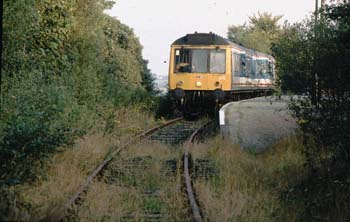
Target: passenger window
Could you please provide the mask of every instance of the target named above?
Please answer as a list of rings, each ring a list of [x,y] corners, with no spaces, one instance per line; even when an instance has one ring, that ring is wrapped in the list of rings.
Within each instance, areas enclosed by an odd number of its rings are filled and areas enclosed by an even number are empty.
[[[245,54],[241,54],[240,57],[241,61],[240,59],[240,68],[241,66],[240,72],[241,70],[240,75],[242,77],[246,77],[247,69],[246,62],[246,58]]]
[[[239,77],[240,76],[241,68],[241,59],[240,55],[239,55],[235,53],[233,53],[232,56],[232,73],[235,77]]]
[[[246,61],[246,73],[248,77],[251,77],[252,75],[253,70],[252,67],[252,60],[251,58],[247,58]]]
[[[274,79],[273,73],[274,71],[274,66],[273,62],[269,61],[268,64],[268,75],[270,79]]]
[[[265,78],[263,79],[269,78],[268,75],[269,70],[268,69],[268,60],[264,59],[261,59],[257,60],[257,77],[260,78]]]
[[[251,61],[251,65],[252,64],[250,77],[252,78],[256,78],[257,66],[257,60],[256,59],[252,59]]]

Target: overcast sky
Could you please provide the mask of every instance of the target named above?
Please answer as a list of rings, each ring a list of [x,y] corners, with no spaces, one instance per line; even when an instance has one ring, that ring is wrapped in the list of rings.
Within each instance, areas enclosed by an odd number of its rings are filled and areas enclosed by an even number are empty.
[[[213,32],[226,38],[227,28],[230,25],[241,25],[248,20],[248,16],[258,12],[269,12],[275,15],[283,15],[282,20],[287,20],[291,22],[301,21],[314,10],[314,0],[117,0],[117,2],[109,14],[118,18],[122,22],[134,29],[135,34],[139,37],[141,43],[144,47],[143,51],[143,55],[145,59],[149,60],[149,67],[153,73],[160,75],[167,75],[168,69],[168,63],[162,63],[169,60],[169,50],[172,42],[188,33],[199,32]]]

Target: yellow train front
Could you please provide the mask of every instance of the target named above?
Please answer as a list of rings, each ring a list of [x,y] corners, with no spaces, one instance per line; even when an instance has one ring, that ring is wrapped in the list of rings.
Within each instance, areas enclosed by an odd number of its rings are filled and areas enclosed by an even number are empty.
[[[169,69],[169,90],[175,99],[178,108],[185,113],[198,113],[204,110],[212,109],[218,105],[228,101],[239,100],[239,99],[258,96],[264,94],[268,94],[273,91],[275,79],[274,60],[270,55],[251,49],[241,46],[215,34],[211,33],[193,33],[182,37],[175,41],[171,46]]]

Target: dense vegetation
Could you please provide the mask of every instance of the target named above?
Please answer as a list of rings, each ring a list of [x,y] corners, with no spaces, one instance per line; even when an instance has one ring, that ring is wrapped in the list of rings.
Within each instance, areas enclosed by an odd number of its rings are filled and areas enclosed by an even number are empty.
[[[292,24],[285,23],[281,28],[277,23],[281,17],[275,17],[267,13],[260,13],[256,16],[249,17],[249,25],[229,27],[228,36],[231,40],[259,50],[272,53],[277,61],[277,68],[280,88],[285,93],[303,95],[303,97],[297,101],[292,102],[290,107],[293,113],[298,120],[302,131],[304,144],[302,148],[306,159],[306,166],[310,175],[296,187],[290,187],[286,197],[293,205],[297,202],[304,204],[304,209],[299,216],[301,221],[349,221],[350,215],[348,211],[349,205],[350,173],[350,89],[349,85],[350,79],[350,2],[339,0],[326,4],[323,0],[321,9],[310,18],[300,23]]]
[[[32,0],[23,0],[15,1],[5,0],[3,4],[3,40],[0,122],[0,184],[14,184],[35,180],[40,169],[57,147],[72,143],[75,138],[86,133],[90,127],[98,121],[110,119],[117,107],[142,102],[146,108],[151,108],[151,95],[154,91],[153,80],[147,65],[141,54],[142,47],[138,39],[131,29],[116,19],[105,14],[104,10],[111,8],[115,2],[107,0],[87,0],[64,1],[46,0],[42,1]]]
[[[120,107],[139,103],[144,109],[152,109],[155,104],[152,97],[155,93],[152,76],[147,66],[147,61],[142,58],[142,46],[131,29],[116,19],[105,14],[104,10],[111,8],[114,2],[109,0],[76,0],[72,1],[36,0],[22,0],[16,1],[4,0],[3,36],[0,120],[0,220],[4,219],[11,205],[6,200],[18,205],[11,210],[16,209],[23,203],[13,198],[13,185],[36,181],[43,173],[45,164],[59,147],[70,145],[78,137],[84,135],[97,123],[105,123],[104,132],[110,132],[114,125],[115,110]],[[303,95],[302,99],[291,103],[291,109],[301,125],[303,142],[302,149],[306,165],[303,169],[307,171],[295,184],[280,188],[279,198],[292,206],[300,206],[296,216],[301,221],[349,221],[350,185],[350,86],[350,4],[345,0],[326,5],[313,17],[301,23],[278,25],[282,16],[273,16],[268,13],[259,13],[250,17],[248,25],[229,27],[228,34],[229,39],[251,48],[272,54],[276,57],[280,88],[285,93]],[[160,101],[162,105],[158,111],[164,113],[171,107],[169,98],[164,97]],[[284,170],[283,164],[277,166]]]
[[[283,36],[273,45],[272,49],[277,60],[282,90],[304,95],[303,99],[292,103],[291,108],[298,119],[304,136],[305,155],[307,159],[307,164],[311,177],[300,186],[298,190],[311,190],[304,193],[305,203],[305,213],[304,218],[314,221],[316,217],[322,218],[328,221],[349,221],[350,215],[347,209],[349,209],[350,173],[350,89],[349,85],[350,79],[350,3],[346,1],[340,1],[325,6],[311,19],[302,23],[291,25],[284,32]],[[323,211],[328,208],[328,212]]]
[[[272,14],[265,12],[258,12],[257,15],[253,15],[249,17],[249,22],[247,26],[247,24],[241,25],[233,25],[228,28],[228,38],[232,41],[250,48],[258,50],[267,53],[271,53],[271,43],[277,40],[281,33],[282,29],[278,23],[283,16],[273,16]]]
[[[281,85],[283,90],[305,95],[305,99],[301,102],[295,103],[292,107],[296,115],[300,120],[305,135],[312,135],[317,142],[317,153],[322,153],[320,149],[328,149],[333,157],[338,163],[350,165],[350,139],[349,135],[350,129],[350,89],[349,85],[350,77],[350,5],[349,3],[337,3],[339,4],[326,5],[315,18],[304,23],[292,25],[285,32],[282,38],[273,45],[273,51],[278,63],[279,75],[281,81]],[[309,161],[313,161],[312,155]]]
[[[286,21],[282,28],[278,23],[282,16],[273,16],[268,13],[259,13],[249,17],[249,24],[230,26],[228,30],[228,38],[243,45],[266,52],[271,52],[276,59],[279,85],[283,92],[305,96],[302,102],[294,104],[291,108],[299,119],[305,134],[314,136],[320,147],[333,149],[334,158],[341,158],[345,163],[349,163],[350,149],[349,127],[350,103],[350,88],[348,84],[350,80],[350,41],[350,6],[348,2],[339,0],[326,5],[323,1],[323,6],[316,15],[306,21],[290,25]]]

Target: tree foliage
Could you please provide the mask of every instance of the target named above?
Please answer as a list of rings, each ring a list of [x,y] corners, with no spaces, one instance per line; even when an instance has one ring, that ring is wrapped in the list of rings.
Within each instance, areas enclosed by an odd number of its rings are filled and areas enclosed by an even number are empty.
[[[3,27],[3,52],[1,89],[0,126],[0,183],[18,183],[36,178],[37,172],[46,160],[59,146],[71,143],[76,136],[83,135],[93,124],[98,118],[110,115],[115,107],[127,104],[139,103],[143,100],[149,102],[149,93],[154,91],[152,78],[146,62],[142,57],[142,47],[138,39],[134,34],[132,29],[123,24],[118,20],[105,14],[105,10],[113,7],[114,1],[104,0],[82,0],[66,1],[44,0],[20,0],[16,1],[4,0]]]
[[[350,79],[350,6],[349,2],[341,2],[325,6],[320,12],[317,21],[314,18],[303,23],[291,26],[278,41],[274,44],[273,49],[274,55],[277,61],[277,66],[280,79],[281,79],[282,89],[305,95],[306,98],[294,104],[292,108],[299,119],[305,135],[309,137],[312,136],[316,141],[316,151],[308,150],[311,165],[313,165],[313,159],[318,157],[317,153],[321,153],[321,147],[331,152],[335,161],[339,164],[349,165],[350,161],[350,89],[349,85]]]
[[[273,41],[278,38],[281,31],[281,27],[277,24],[283,16],[273,16],[272,14],[265,12],[261,13],[259,12],[249,17],[249,21],[248,25],[244,24],[245,25],[233,25],[228,28],[228,38],[232,41],[250,48],[256,49],[263,52],[269,53],[271,52],[270,48]]]

